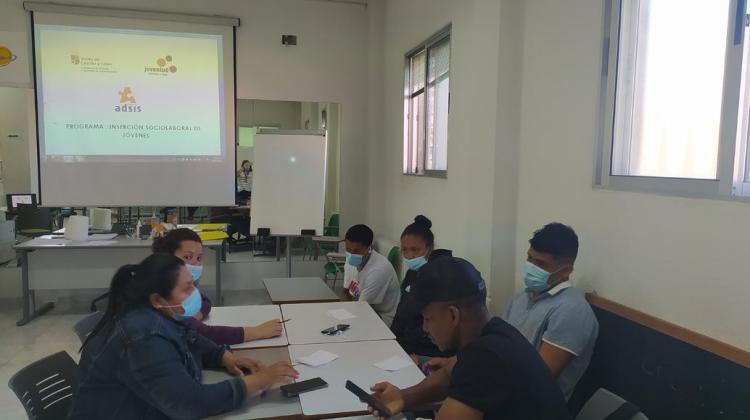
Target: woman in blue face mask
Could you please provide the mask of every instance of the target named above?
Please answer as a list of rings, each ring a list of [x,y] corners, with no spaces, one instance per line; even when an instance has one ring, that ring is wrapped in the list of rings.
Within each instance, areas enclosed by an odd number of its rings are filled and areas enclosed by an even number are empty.
[[[288,383],[299,375],[286,361],[265,367],[252,360],[240,358],[191,329],[185,320],[200,310],[200,299],[191,276],[180,259],[169,254],[153,254],[139,264],[122,266],[111,280],[108,306],[102,318],[84,342],[79,367],[79,379],[69,419],[141,419],[200,418],[216,415],[240,407],[249,395],[267,389],[277,383]],[[213,384],[202,384],[202,369],[221,367],[238,377]]]
[[[418,356],[422,359],[429,357],[441,357],[446,355],[433,344],[430,338],[422,329],[423,320],[419,306],[413,300],[411,294],[411,287],[418,279],[418,271],[430,259],[445,255],[451,255],[451,251],[434,249],[434,235],[431,229],[432,223],[426,216],[420,215],[414,218],[414,222],[405,228],[400,239],[400,244],[404,268],[407,272],[401,285],[401,299],[394,319],[391,328],[399,343],[408,354]]]
[[[282,325],[278,319],[270,320],[256,326],[239,327],[217,326],[210,326],[204,323],[203,319],[209,316],[211,309],[211,301],[196,288],[196,297],[192,298],[199,303],[199,310],[188,318],[190,325],[203,335],[220,344],[232,345],[255,340],[276,337],[282,333]],[[198,286],[203,272],[203,252],[202,241],[196,232],[186,228],[180,228],[168,232],[165,236],[155,238],[152,247],[153,252],[171,254],[183,260],[196,286]]]

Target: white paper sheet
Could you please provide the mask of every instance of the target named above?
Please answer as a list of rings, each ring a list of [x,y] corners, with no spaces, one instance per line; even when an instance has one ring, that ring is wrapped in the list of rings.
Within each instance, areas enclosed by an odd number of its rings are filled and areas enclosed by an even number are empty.
[[[119,235],[116,233],[108,233],[106,234],[90,234],[87,239],[87,241],[105,241],[113,239]]]
[[[66,239],[58,239],[39,237],[40,238],[35,238],[23,244],[25,245],[32,246],[63,246],[72,242]]]
[[[119,242],[115,241],[109,241],[95,240],[97,241],[87,240],[89,241],[76,242],[72,242],[71,245],[85,246],[89,247],[90,246],[106,246],[116,244]]]
[[[343,321],[355,318],[357,316],[344,309],[333,309],[327,311],[327,314],[332,317],[338,320]]]
[[[309,355],[297,358],[297,361],[311,367],[318,367],[329,363],[337,359],[339,356],[324,350],[319,350]]]
[[[413,361],[404,358],[400,356],[394,356],[379,362],[373,365],[383,370],[390,371],[390,372],[397,371],[410,366],[414,365]]]

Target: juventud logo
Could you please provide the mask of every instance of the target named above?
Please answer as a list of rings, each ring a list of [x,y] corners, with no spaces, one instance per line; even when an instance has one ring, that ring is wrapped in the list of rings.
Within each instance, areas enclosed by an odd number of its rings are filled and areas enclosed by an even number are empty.
[[[171,55],[166,55],[165,57],[161,57],[156,60],[156,66],[148,66],[144,67],[144,72],[153,75],[157,75],[166,76],[177,72],[177,66],[172,63],[173,59]]]
[[[13,54],[9,48],[5,46],[0,45],[0,67],[2,67],[6,66],[12,62],[16,60],[17,56]]]
[[[142,112],[141,106],[137,104],[136,99],[132,94],[132,89],[126,86],[122,88],[122,90],[118,91],[120,105],[114,106],[114,111],[119,112]]]

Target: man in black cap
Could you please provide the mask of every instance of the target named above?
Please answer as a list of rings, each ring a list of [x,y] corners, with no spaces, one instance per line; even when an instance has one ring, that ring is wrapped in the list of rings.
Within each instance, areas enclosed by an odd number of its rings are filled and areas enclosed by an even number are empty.
[[[393,414],[445,400],[437,415],[436,419],[484,419],[553,420],[569,418],[564,398],[550,371],[530,343],[513,327],[501,319],[492,316],[486,306],[486,286],[480,274],[468,261],[453,257],[441,257],[430,261],[419,270],[419,275],[412,289],[413,297],[421,303],[424,329],[441,351],[458,350],[457,359],[431,374],[418,384],[402,390],[389,383],[379,383],[372,387],[375,395]],[[369,407],[375,416],[382,414]]]

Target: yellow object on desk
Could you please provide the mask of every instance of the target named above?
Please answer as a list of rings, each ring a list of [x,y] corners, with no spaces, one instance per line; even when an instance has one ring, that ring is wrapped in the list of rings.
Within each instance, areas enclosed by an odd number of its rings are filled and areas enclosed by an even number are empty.
[[[228,226],[227,225],[226,223],[209,223],[205,224],[199,224],[194,227],[193,230],[197,232],[208,231],[215,231],[224,229]]]
[[[220,231],[205,231],[203,232],[199,232],[198,235],[201,239],[203,241],[207,241],[225,239],[229,237],[229,236],[226,232]]]

